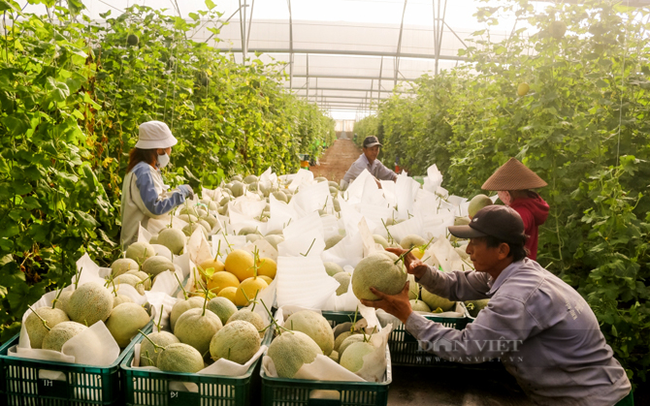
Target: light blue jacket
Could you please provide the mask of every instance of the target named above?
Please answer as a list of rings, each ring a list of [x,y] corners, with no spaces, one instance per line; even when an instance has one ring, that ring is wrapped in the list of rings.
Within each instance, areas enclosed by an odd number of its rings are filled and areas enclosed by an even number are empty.
[[[624,369],[613,356],[613,352],[600,330],[598,321],[588,304],[577,291],[534,261],[527,258],[509,265],[494,281],[487,273],[472,271],[467,272],[457,271],[445,273],[429,268],[419,281],[426,290],[454,301],[490,298],[488,306],[480,311],[476,319],[463,330],[456,330],[428,320],[413,312],[406,323],[406,329],[418,339],[421,349],[433,352],[440,357],[462,363],[478,363],[498,358],[516,379],[521,387],[534,402],[544,405],[559,405],[610,406],[615,404],[630,392],[631,386]]]

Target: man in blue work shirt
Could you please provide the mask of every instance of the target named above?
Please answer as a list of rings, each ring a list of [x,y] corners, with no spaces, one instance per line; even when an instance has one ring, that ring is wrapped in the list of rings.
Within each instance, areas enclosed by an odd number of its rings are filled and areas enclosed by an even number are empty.
[[[410,253],[405,258],[407,269],[426,290],[454,301],[474,300],[489,298],[488,304],[464,330],[448,328],[413,312],[409,303],[408,284],[399,295],[390,295],[371,289],[381,300],[361,302],[366,305],[382,309],[400,319],[410,333],[418,339],[421,349],[433,352],[440,357],[464,363],[478,363],[499,358],[509,373],[513,375],[531,400],[540,405],[595,406],[633,405],[630,381],[601,332],[597,318],[587,303],[577,291],[534,261],[526,257],[524,225],[518,213],[507,206],[493,205],[481,209],[472,219],[469,225],[449,227],[450,234],[460,238],[470,238],[466,251],[476,270],[466,272],[458,271],[444,273],[423,263]],[[399,249],[387,249],[399,256],[407,251]]]
[[[380,148],[382,145],[375,136],[369,136],[364,139],[363,146],[363,152],[355,162],[351,166],[345,174],[341,183],[341,187],[344,188],[353,181],[366,169],[374,176],[376,180],[388,180],[397,181],[397,175],[391,170],[381,163],[377,158]]]

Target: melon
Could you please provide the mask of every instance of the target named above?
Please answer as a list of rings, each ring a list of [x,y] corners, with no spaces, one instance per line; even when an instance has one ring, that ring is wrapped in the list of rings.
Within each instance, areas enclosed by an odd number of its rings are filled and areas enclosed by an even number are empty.
[[[273,281],[274,280],[269,277],[265,275],[260,275],[262,276],[257,276],[267,282],[268,285],[270,285]]]
[[[249,184],[255,183],[258,182],[258,177],[255,175],[247,175],[243,180],[244,183]]]
[[[339,353],[336,351],[332,351],[332,352],[329,356],[329,358],[338,363],[339,361]]]
[[[234,197],[238,197],[243,195],[245,192],[245,184],[240,181],[234,181],[232,185],[231,190]]]
[[[348,337],[344,339],[340,345],[338,352],[339,352],[339,356],[342,356],[345,352],[349,346],[355,343],[362,342],[364,341],[364,335],[362,334],[353,334]]]
[[[384,249],[389,247],[389,245],[388,241],[382,236],[374,233],[373,238],[375,242],[375,243],[380,244]]]
[[[215,297],[210,299],[207,305],[207,309],[213,312],[220,318],[221,322],[225,325],[229,318],[236,312],[237,312],[237,308],[233,302],[224,297]]]
[[[478,313],[484,308],[488,305],[489,299],[480,299],[478,300],[472,300],[466,301],[464,302],[469,313],[472,317],[477,317]]]
[[[166,346],[158,356],[157,362],[157,366],[160,370],[170,372],[195,373],[203,369],[204,365],[203,358],[200,352],[193,347],[183,343],[173,343]]]
[[[473,218],[478,211],[485,207],[493,204],[492,200],[487,196],[483,194],[478,194],[471,199],[469,203],[468,210],[468,215],[470,219]]]
[[[277,373],[280,378],[293,378],[303,364],[309,364],[313,362],[318,354],[322,354],[321,348],[318,345],[310,336],[298,331],[290,331],[283,333],[274,339],[270,345],[267,354],[273,360]]]
[[[321,349],[324,355],[329,355],[332,351],[334,347],[334,335],[329,323],[322,315],[313,311],[305,310],[301,310],[290,315],[286,320],[283,326],[293,331],[299,331],[305,333],[315,341]]]
[[[240,181],[240,183],[243,179],[242,175],[238,174],[233,176],[232,175],[231,182]]]
[[[333,181],[328,181],[328,186],[331,187],[336,188],[338,191],[339,187],[339,184],[337,182]]]
[[[278,248],[278,244],[284,241],[284,240],[283,236],[279,235],[268,235],[263,238],[277,250]]]
[[[337,263],[331,262],[324,262],[323,264],[327,273],[329,276],[333,276],[338,273],[343,272],[343,268],[339,265]]]
[[[211,339],[223,326],[219,316],[208,310],[201,308],[194,308],[186,311],[177,319],[174,329],[174,333],[181,342],[192,346],[198,350],[200,354],[205,354],[209,349]]]
[[[113,276],[117,276],[131,270],[139,270],[139,266],[137,262],[130,258],[122,258],[118,259],[111,264],[111,273]]]
[[[205,299],[201,297],[196,296],[190,298],[186,300],[180,300],[176,302],[172,308],[170,315],[170,326],[173,332],[178,318],[186,311],[193,308],[198,308],[203,307],[204,301]]]
[[[237,290],[235,296],[235,305],[240,306],[246,306],[257,297],[260,291],[268,287],[267,282],[263,279],[259,277],[251,277],[242,281]]]
[[[58,298],[53,301],[55,308],[63,310],[67,314],[68,314],[67,309],[67,305],[69,301],[70,297],[74,291],[72,290],[67,290],[60,293]]]
[[[355,268],[352,277],[352,288],[355,295],[358,299],[375,300],[380,299],[370,291],[370,287],[374,287],[380,291],[387,294],[392,295],[398,294],[403,289],[407,279],[407,274],[404,270],[403,264],[395,254],[386,251],[382,251],[370,255],[359,262]]]
[[[130,342],[132,338],[138,334],[138,331],[146,326],[150,320],[150,316],[142,306],[135,303],[122,303],[113,309],[110,316],[106,322],[106,326],[117,343],[121,348],[125,348]]]
[[[320,183],[321,182],[326,182],[329,180],[325,177],[319,176],[320,177],[315,177],[314,179],[315,181]]]
[[[274,197],[278,200],[283,202],[288,203],[288,199],[289,200],[287,196],[284,192],[281,191],[277,191],[272,193]]]
[[[233,274],[229,272],[225,271],[221,271],[213,274],[210,278],[207,283],[207,289],[214,293],[218,294],[225,288],[230,287],[239,288],[240,282],[238,278]]]
[[[339,282],[339,286],[336,291],[336,295],[339,296],[347,292],[349,287],[349,283],[351,278],[350,274],[346,272],[341,272],[336,274],[332,277],[338,282]]]
[[[207,215],[203,220],[207,222],[210,226],[212,230],[213,229],[219,224],[217,219],[213,216],[211,215]],[[218,207],[213,208],[215,209],[210,209],[216,211],[218,210]],[[210,202],[213,204],[214,204],[214,202]],[[216,230],[217,232],[220,230]]]
[[[329,186],[329,191],[331,196],[335,197],[337,196],[339,191],[337,187]]]
[[[264,334],[263,330],[267,327],[265,323],[261,316],[257,313],[252,311],[249,309],[243,308],[234,313],[228,320],[226,324],[239,320],[247,321],[255,326],[259,333],[261,338]]]
[[[189,215],[193,216],[196,218],[200,217],[199,216],[196,207],[187,205],[184,205],[179,211],[179,215]]]
[[[103,286],[95,282],[90,282],[78,287],[71,295],[66,307],[69,318],[74,321],[85,325],[90,326],[99,321],[106,321],[110,315],[113,308],[113,295]]]
[[[253,243],[258,240],[263,238],[261,235],[257,234],[249,234],[247,235],[246,236],[246,241],[252,243]]]
[[[410,300],[411,307],[413,311],[430,312],[432,312],[430,308],[424,301],[416,299],[411,299],[413,300]]]
[[[185,246],[185,234],[181,230],[173,228],[167,228],[159,232],[157,243],[165,246],[175,255],[179,255]]]
[[[179,219],[187,223],[195,223],[199,220],[198,219],[195,215],[191,214],[182,214],[176,217],[180,218]]]
[[[132,259],[141,264],[147,259],[156,255],[155,248],[150,244],[146,242],[140,241],[132,244],[128,247],[125,254],[126,258]]]
[[[375,348],[370,343],[364,342],[357,342],[350,345],[347,349],[340,357],[340,365],[352,372],[356,373],[362,368],[364,364],[363,357],[375,351]]]
[[[422,299],[430,308],[432,312],[438,312],[436,311],[439,307],[443,312],[452,310],[455,304],[456,303],[430,292],[423,287],[421,290],[421,295]]]
[[[454,225],[456,226],[463,225],[469,225],[471,221],[472,220],[468,217],[455,217],[454,221]]]
[[[147,366],[156,366],[158,357],[163,350],[155,347],[151,342],[152,341],[157,345],[164,348],[171,344],[180,342],[176,336],[171,333],[164,331],[154,332],[147,335],[150,340],[145,339],[141,342],[140,353],[140,366],[144,367]]]
[[[123,303],[133,303],[133,300],[128,296],[120,294],[116,295],[118,296],[114,296],[113,301],[113,308]]]
[[[417,299],[419,298],[419,284],[417,284],[415,280],[415,276],[411,274],[409,274],[407,278],[410,284],[409,285],[409,289],[408,296],[410,300]]]
[[[218,294],[218,297],[224,297],[234,303],[235,299],[235,296],[238,288],[236,287],[228,287],[221,289]]]
[[[127,275],[133,275],[139,278],[142,283],[141,285],[144,286],[145,291],[146,290],[150,290],[152,285],[150,275],[145,272],[141,271],[131,270],[133,271],[128,271],[124,274]]]
[[[215,258],[208,260],[203,262],[199,264],[200,269],[202,272],[202,279],[206,281],[206,272],[211,272],[208,270],[212,269],[212,273],[220,272],[225,270],[225,266],[223,262]]]
[[[334,344],[333,351],[339,351],[341,345],[345,339],[346,339],[353,334],[353,332],[348,330],[341,333],[337,336],[336,336]]]
[[[72,321],[64,321],[53,327],[43,339],[42,344],[43,349],[58,351],[60,352],[63,345],[71,338],[81,333],[87,329],[85,325]]]
[[[264,257],[266,258],[259,258],[257,264],[258,268],[257,272],[258,276],[267,276],[272,279],[275,278],[277,271],[277,264],[273,259]]]
[[[207,238],[208,234],[208,231],[204,226],[197,222],[198,223],[192,223],[187,225],[183,227],[182,231],[185,235],[189,237],[190,236],[198,229],[202,230],[202,231]]]
[[[338,199],[336,198],[334,198],[333,201],[333,205],[334,209],[336,212],[340,212],[341,208],[340,207],[340,203]]]
[[[25,321],[25,327],[30,340],[31,347],[37,349],[42,348],[43,339],[49,332],[48,328],[52,328],[62,322],[70,321],[68,317],[64,311],[60,309],[48,307],[40,307],[42,308],[35,309],[28,315]],[[47,327],[44,325],[43,320],[45,320]]]
[[[254,276],[254,260],[252,255],[247,251],[240,249],[235,249],[228,254],[224,262],[226,271],[230,272],[236,276],[241,281]]]
[[[161,256],[155,256],[148,259],[143,263],[142,267],[142,271],[155,276],[165,271],[175,272],[175,267],[173,263],[168,258]]]
[[[240,364],[244,364],[250,360],[260,348],[261,339],[257,330],[251,323],[242,320],[238,320],[228,324],[221,329],[212,337],[209,348],[211,357],[215,361],[222,358],[225,358]]]
[[[138,276],[130,274],[122,274],[113,279],[113,283],[116,285],[122,284],[126,284],[134,287],[139,294],[143,296],[145,289],[141,279]]]
[[[334,246],[340,242],[345,236],[343,235],[338,234],[328,238],[325,242],[325,250],[332,248]]]
[[[400,241],[400,245],[402,248],[407,250],[413,247],[422,246],[427,244],[426,240],[420,236],[415,234],[412,234],[405,237]]]

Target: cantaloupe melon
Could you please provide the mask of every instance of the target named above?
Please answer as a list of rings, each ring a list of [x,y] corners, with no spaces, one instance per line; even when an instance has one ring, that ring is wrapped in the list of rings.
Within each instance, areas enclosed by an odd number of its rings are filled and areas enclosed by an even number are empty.
[[[274,339],[270,345],[267,354],[273,360],[277,373],[280,378],[293,378],[303,364],[308,364],[313,362],[318,354],[322,354],[322,350],[314,340],[307,335],[299,331],[290,331],[283,333]]]
[[[158,355],[157,364],[156,366],[163,371],[171,372],[196,373],[204,368],[203,358],[200,352],[190,345],[182,343],[173,343],[166,346],[162,352]]]
[[[358,342],[350,345],[346,350],[340,357],[340,365],[352,372],[357,372],[363,367],[364,363],[363,357],[371,353],[375,350],[374,346],[367,342]]]
[[[257,330],[251,323],[241,320],[237,320],[224,326],[212,338],[209,346],[211,358],[216,361],[222,357],[240,364],[245,364],[260,348],[261,339]]]
[[[211,339],[223,326],[219,317],[211,311],[203,308],[196,308],[188,310],[181,315],[176,322],[174,329],[174,333],[182,343],[188,344],[196,348],[202,354],[206,353],[209,349]]]
[[[265,329],[266,325],[262,317],[258,313],[254,312],[249,309],[243,308],[234,313],[228,320],[226,324],[239,320],[247,321],[252,324],[258,331],[261,338],[264,334],[263,330]]]
[[[57,351],[61,351],[62,346],[71,338],[79,334],[87,329],[85,325],[72,321],[64,321],[53,327],[43,339],[42,344],[42,348],[45,349]]]
[[[148,259],[143,263],[142,268],[143,271],[155,276],[165,271],[175,272],[175,268],[173,263],[168,258],[161,256],[155,256]]]
[[[99,321],[106,321],[110,314],[113,308],[113,295],[103,286],[95,282],[89,282],[78,287],[71,295],[66,308],[68,316],[72,320],[85,325],[90,326]]]
[[[125,273],[130,270],[139,270],[139,266],[137,262],[130,258],[121,258],[114,261],[111,265],[111,273],[114,277],[119,275]]]
[[[213,312],[220,318],[221,322],[225,325],[230,317],[238,310],[235,304],[228,299],[224,297],[215,297],[210,299],[207,305],[207,309]]]
[[[405,237],[400,241],[400,245],[402,248],[407,250],[415,246],[421,246],[426,244],[427,242],[425,239],[420,236],[415,234],[412,234]]]
[[[422,299],[430,308],[432,312],[436,312],[439,307],[443,312],[452,310],[455,304],[456,303],[447,299],[432,293],[427,290],[423,287],[421,290],[421,295]]]
[[[337,263],[331,262],[324,262],[323,264],[327,273],[329,276],[333,276],[339,272],[343,272],[343,268],[339,265]]]
[[[320,347],[324,355],[328,355],[332,352],[334,345],[334,336],[328,321],[320,314],[313,311],[306,310],[302,310],[292,314],[285,320],[284,327],[294,331],[300,331],[311,337]]]
[[[336,295],[339,296],[347,292],[349,287],[351,276],[349,273],[345,272],[341,272],[336,274],[332,277],[338,282],[339,282],[339,286],[336,291]]]
[[[352,275],[352,288],[356,297],[360,299],[375,300],[379,298],[370,291],[370,287],[374,287],[381,292],[391,295],[397,294],[403,289],[407,279],[407,274],[404,269],[403,264],[395,254],[386,251],[382,251],[370,255],[359,262],[356,267]]]
[[[149,340],[145,339],[141,342],[140,353],[140,366],[156,366],[158,357],[163,350],[159,348],[155,348],[151,341],[152,341],[157,345],[163,347],[163,348],[171,344],[180,342],[176,336],[169,332],[163,331],[158,332],[154,332],[147,335]]]
[[[469,218],[473,218],[478,211],[485,207],[493,204],[492,200],[487,196],[483,194],[478,194],[471,199],[468,208],[468,214]]]
[[[364,341],[364,335],[362,334],[353,334],[343,340],[339,348],[338,353],[339,351],[339,356],[342,356],[345,352],[349,346],[355,343],[362,342]]]
[[[46,306],[33,310],[27,317],[25,321],[25,327],[30,340],[31,347],[37,349],[42,348],[43,339],[49,332],[48,328],[52,328],[62,322],[70,321],[64,310],[59,309]],[[45,320],[47,327],[44,325],[43,320]]]
[[[128,247],[125,254],[126,258],[132,259],[141,264],[147,259],[156,255],[156,251],[152,245],[146,242],[140,241],[132,244]]]
[[[112,310],[110,316],[106,322],[106,326],[120,347],[125,348],[130,342],[133,337],[138,334],[138,331],[146,326],[150,320],[150,316],[142,306],[135,303],[130,303],[126,302],[119,305]]]
[[[180,300],[175,303],[172,308],[170,315],[170,326],[173,332],[177,320],[184,312],[190,309],[203,307],[204,302],[205,298],[195,296],[185,300]]]
[[[181,230],[173,228],[167,228],[162,230],[161,230],[158,236],[157,243],[165,246],[175,255],[179,255],[185,246],[185,234]]]

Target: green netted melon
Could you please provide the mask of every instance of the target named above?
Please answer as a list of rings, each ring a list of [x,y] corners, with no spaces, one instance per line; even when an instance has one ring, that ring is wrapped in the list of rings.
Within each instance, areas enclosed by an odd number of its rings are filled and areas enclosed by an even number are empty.
[[[113,279],[113,283],[116,285],[122,284],[126,284],[134,287],[139,294],[143,295],[145,291],[144,285],[139,277],[135,275],[125,273],[125,274],[120,275]]]
[[[405,237],[400,241],[400,245],[403,249],[407,249],[407,250],[413,247],[422,246],[426,244],[427,242],[425,239],[420,236],[415,234],[412,234]]]
[[[382,246],[384,249],[389,247],[389,245],[388,241],[382,236],[374,233],[373,238],[375,242],[376,243],[382,245]]]
[[[452,310],[455,304],[456,303],[447,299],[432,293],[427,290],[423,287],[421,290],[421,295],[422,299],[430,308],[432,312],[437,312],[437,309],[441,309],[443,312]]]
[[[288,199],[289,200],[286,194],[282,191],[276,191],[272,193],[274,197],[278,200],[283,202],[288,203]]]
[[[359,262],[356,267],[352,275],[352,288],[355,295],[358,299],[375,300],[380,299],[370,291],[370,287],[374,287],[381,292],[391,295],[395,295],[402,291],[407,279],[407,274],[404,270],[403,264],[395,254],[386,251],[382,251],[370,255]]]
[[[455,226],[464,225],[469,225],[471,221],[472,220],[468,217],[460,217],[456,216],[454,220],[454,224]]]
[[[152,284],[150,275],[143,271],[139,271],[133,270],[132,271],[128,271],[124,274],[129,275],[133,275],[139,278],[140,279],[145,290],[147,290],[151,289]]]
[[[249,184],[255,183],[258,182],[258,177],[255,175],[247,175],[243,180],[244,183]]]
[[[194,218],[198,218],[199,216],[196,207],[192,206],[183,206],[179,211],[179,216],[182,215],[190,215],[194,217]]]
[[[239,230],[238,235],[258,234],[259,234],[259,230],[257,227],[251,226],[245,226]]]
[[[60,352],[63,345],[70,339],[86,330],[89,327],[73,321],[64,321],[53,327],[43,339],[42,344],[43,349],[58,351]]]
[[[320,177],[315,177],[314,180],[320,183],[321,182],[326,182],[329,180],[325,177],[319,176]]]
[[[340,365],[352,372],[357,372],[363,367],[364,363],[363,357],[375,351],[374,346],[367,342],[358,342],[350,345],[344,353],[340,357]]]
[[[142,306],[135,303],[122,303],[113,309],[110,316],[106,322],[106,326],[115,340],[121,348],[125,348],[130,342],[133,337],[137,335],[139,330],[145,327],[150,320],[150,316]]]
[[[195,215],[185,213],[187,214],[182,214],[178,215],[178,218],[183,221],[187,223],[195,223],[199,220],[198,219]]]
[[[241,320],[246,321],[253,324],[258,331],[261,337],[264,335],[263,331],[266,327],[265,323],[263,319],[259,314],[254,312],[249,309],[243,308],[234,313],[228,320],[226,324],[228,324],[237,320]]]
[[[71,321],[63,310],[46,306],[33,310],[25,320],[25,327],[30,340],[31,347],[37,349],[42,347],[43,340],[49,331],[45,326],[41,319],[45,320],[47,327],[51,328],[62,322]]]
[[[165,246],[175,255],[179,255],[185,246],[185,234],[181,230],[172,228],[167,228],[160,231],[158,238],[157,243]]]
[[[238,320],[226,325],[221,329],[212,337],[209,348],[211,357],[215,361],[221,358],[225,358],[240,364],[245,364],[260,348],[261,339],[257,330],[251,323],[242,320]]]
[[[175,272],[175,268],[173,263],[168,258],[161,256],[155,256],[148,259],[143,263],[142,267],[142,271],[155,276],[165,271]]]
[[[240,181],[234,181],[232,185],[231,190],[234,197],[238,197],[243,195],[245,191],[245,184]]]
[[[349,283],[351,278],[350,274],[346,272],[341,272],[334,275],[333,278],[339,282],[339,286],[336,291],[336,295],[339,296],[347,292],[349,287]]]
[[[168,345],[159,353],[156,366],[163,371],[171,372],[196,373],[204,368],[203,358],[200,352],[193,347],[183,343],[173,343]]]
[[[195,308],[185,311],[177,320],[174,329],[174,333],[182,343],[188,344],[194,347],[202,354],[206,353],[209,350],[211,338],[224,326],[218,316],[209,310],[201,308]]]
[[[278,244],[279,244],[284,241],[284,237],[280,235],[276,235],[272,234],[274,235],[268,235],[263,238],[268,242],[277,250],[278,248]]]
[[[157,346],[166,347],[171,344],[180,342],[176,336],[171,333],[164,331],[154,332],[147,335],[149,339],[145,339],[141,342],[140,353],[140,366],[156,366],[158,357],[163,350],[155,347],[149,340],[154,342]]]
[[[301,310],[290,315],[286,320],[283,326],[293,331],[300,331],[311,337],[320,347],[324,355],[328,355],[332,352],[334,345],[334,335],[329,323],[322,315],[313,311],[305,310]]]
[[[221,322],[225,325],[230,317],[237,312],[237,307],[228,299],[224,297],[217,297],[210,299],[207,305],[207,309],[213,312],[220,318]]]
[[[468,311],[472,317],[477,317],[478,313],[484,308],[486,307],[489,301],[489,299],[481,299],[477,300],[472,300],[466,301],[464,302]]]
[[[430,308],[424,301],[416,299],[411,299],[413,300],[410,300],[411,307],[413,311],[430,312],[432,312]]]
[[[344,271],[342,267],[336,263],[332,262],[324,262],[323,264],[327,273],[329,276],[333,276],[336,274]]]
[[[353,332],[348,330],[341,333],[335,338],[334,346],[333,350],[335,351],[339,351],[340,347],[344,340],[353,334]]]
[[[141,264],[147,259],[156,255],[156,251],[152,245],[146,242],[136,242],[130,245],[127,249],[125,254],[126,258],[132,259]]]
[[[313,362],[318,354],[322,354],[322,350],[312,338],[305,334],[299,331],[289,331],[283,333],[274,339],[270,345],[268,351],[268,356],[273,360],[277,373],[280,378],[293,378],[303,364],[309,364]]]
[[[106,321],[110,315],[113,308],[113,296],[108,289],[96,282],[90,282],[78,287],[71,295],[66,307],[68,315],[72,320],[85,325],[90,326],[99,321]]]
[[[230,180],[231,180],[231,182],[239,181],[239,182],[243,181],[243,176],[239,174],[232,176]]]
[[[328,181],[328,185],[329,187],[333,187],[337,189],[338,191],[339,187],[339,184],[336,182],[332,181]]]
[[[493,204],[492,200],[487,196],[483,194],[478,194],[471,199],[469,203],[468,210],[468,214],[469,218],[473,218],[478,211],[485,207]]]
[[[170,326],[173,332],[178,318],[185,312],[190,309],[195,308],[199,308],[203,307],[205,299],[203,297],[195,296],[185,300],[179,300],[174,304],[170,313]]]
[[[118,259],[111,264],[111,268],[112,272],[110,273],[114,276],[117,276],[131,270],[139,270],[139,266],[137,262],[130,258],[122,258]]]
[[[133,303],[133,300],[128,296],[120,294],[117,294],[119,295],[113,297],[113,308],[123,303]]]
[[[345,236],[343,235],[338,234],[328,238],[325,242],[325,250],[332,248],[334,246],[340,242]]]
[[[72,290],[67,290],[60,293],[58,299],[55,299],[54,303],[55,307],[55,308],[60,309],[67,313],[67,305],[69,301],[70,297],[74,291]]]
[[[343,340],[339,348],[338,353],[339,351],[339,356],[342,356],[345,352],[349,346],[355,343],[362,342],[364,341],[364,335],[362,334],[353,334]]]

